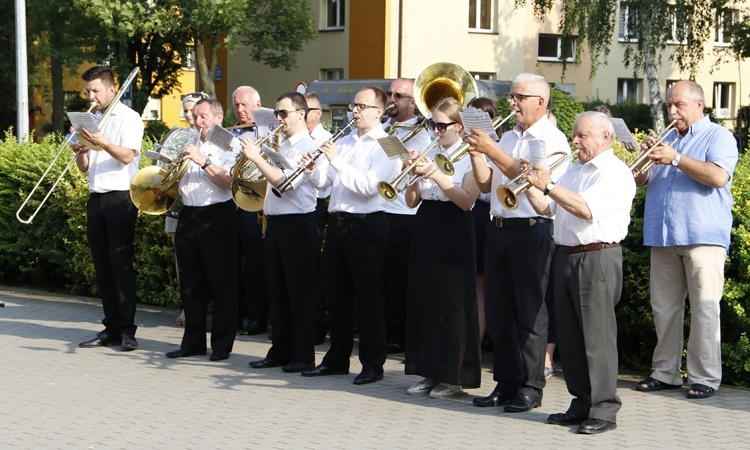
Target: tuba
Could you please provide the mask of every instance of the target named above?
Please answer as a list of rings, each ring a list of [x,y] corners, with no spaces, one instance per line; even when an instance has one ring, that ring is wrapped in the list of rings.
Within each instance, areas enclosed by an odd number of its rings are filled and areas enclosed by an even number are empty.
[[[420,111],[426,116],[430,114],[433,107],[442,99],[452,97],[465,107],[479,94],[476,82],[470,73],[457,64],[442,62],[438,62],[428,66],[419,73],[414,83],[415,102]]]
[[[236,204],[244,210],[253,212],[260,211],[263,207],[265,197],[267,188],[267,181],[255,164],[240,152],[236,162],[230,172],[232,179],[231,186],[232,196]],[[281,133],[281,126],[277,126],[275,130],[271,131],[255,141],[255,145],[259,147],[271,138],[275,136],[274,143],[279,144]],[[277,152],[278,147],[274,146]]]

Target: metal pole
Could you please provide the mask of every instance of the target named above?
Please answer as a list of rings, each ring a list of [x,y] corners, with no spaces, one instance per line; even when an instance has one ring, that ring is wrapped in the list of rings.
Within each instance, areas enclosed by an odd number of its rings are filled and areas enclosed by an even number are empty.
[[[17,139],[20,144],[29,139],[29,110],[28,87],[27,52],[26,27],[26,9],[25,0],[15,0],[16,16],[15,24],[16,26],[16,68],[17,90]]]

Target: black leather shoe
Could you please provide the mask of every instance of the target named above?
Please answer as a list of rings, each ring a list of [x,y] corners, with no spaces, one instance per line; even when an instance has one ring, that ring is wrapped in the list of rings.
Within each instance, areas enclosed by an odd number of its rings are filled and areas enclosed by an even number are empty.
[[[189,351],[179,348],[179,349],[165,353],[166,357],[171,358],[177,358],[193,356],[206,355],[206,351],[199,352],[197,351]]]
[[[577,430],[578,434],[597,434],[605,432],[611,430],[616,429],[616,423],[600,419],[589,419],[581,423]]]
[[[212,352],[212,353],[209,358],[210,361],[220,361],[225,360],[229,358],[230,354],[229,352]]]
[[[349,375],[349,369],[335,369],[322,364],[310,370],[303,370],[301,373],[302,376],[309,377],[323,376],[334,375]]]
[[[257,369],[270,368],[281,366],[285,364],[285,363],[281,361],[277,361],[270,358],[263,358],[265,359],[250,362],[248,365],[253,368]]]
[[[305,363],[293,362],[282,366],[282,371],[289,373],[298,373],[304,371],[311,370],[315,368],[315,363],[313,362]]]
[[[503,405],[512,399],[512,396],[498,391],[493,391],[489,396],[483,397],[474,397],[472,401],[475,405],[482,407],[493,407]]]
[[[541,406],[541,398],[537,397],[536,398],[532,398],[525,394],[519,392],[515,395],[511,401],[504,405],[504,410],[507,412],[525,412],[529,411],[534,408]]]
[[[121,342],[122,350],[125,351],[130,351],[138,349],[139,345],[135,338],[132,334],[122,334],[121,338],[122,338]]]
[[[383,379],[383,373],[367,370],[363,371],[354,379],[353,384],[357,385],[361,385],[374,383]]]
[[[547,423],[565,426],[570,425],[577,425],[583,423],[586,419],[585,419],[566,412],[562,413],[551,414],[547,419]]]
[[[105,331],[101,331],[92,339],[79,343],[79,347],[84,348],[92,348],[106,346],[113,346],[122,344],[121,338],[111,335]]]
[[[394,354],[403,353],[404,351],[404,346],[401,344],[393,342],[392,342],[388,344],[387,349],[387,353],[390,354]]]
[[[246,326],[239,331],[239,334],[248,336],[257,335],[263,333],[267,331],[267,324],[262,324],[256,321],[252,321],[254,322],[249,322]]]

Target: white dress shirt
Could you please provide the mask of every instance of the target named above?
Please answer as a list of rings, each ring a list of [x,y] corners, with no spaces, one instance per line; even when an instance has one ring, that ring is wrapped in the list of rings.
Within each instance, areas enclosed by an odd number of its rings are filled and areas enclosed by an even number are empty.
[[[266,215],[300,214],[314,212],[317,202],[316,189],[308,183],[305,177],[299,177],[292,183],[292,188],[285,191],[280,199],[271,192],[271,185],[268,186],[263,209]],[[288,161],[291,166],[296,168],[297,162],[302,156],[317,149],[315,142],[305,129],[283,141],[278,152]],[[295,169],[283,171],[288,178]]]
[[[310,134],[310,137],[315,141],[316,150],[332,137],[332,134],[329,132],[319,123]],[[329,198],[331,189],[330,187],[323,189],[316,189],[316,197],[319,199]],[[316,162],[316,166],[318,170],[325,171],[329,165],[326,157],[320,157]]]
[[[395,200],[385,203],[385,212],[395,214],[415,215],[419,207],[413,208],[409,208],[406,204],[404,193],[400,192]],[[404,144],[407,149],[411,151],[420,152],[430,144],[431,140],[426,130],[422,129],[419,133]],[[400,127],[396,129],[396,134],[401,140],[413,130]],[[410,125],[415,125],[418,121],[417,117],[413,117],[403,122],[392,122],[393,125],[399,124]],[[387,122],[383,124],[384,129],[392,123]],[[392,180],[382,180],[390,182]],[[407,175],[407,182],[409,177]]]
[[[635,181],[627,165],[617,158],[611,148],[585,164],[578,164],[572,167],[558,179],[557,184],[567,189],[580,194],[584,199],[592,215],[590,220],[581,219],[570,213],[550,199],[550,207],[555,214],[554,237],[557,244],[567,246],[587,245],[594,243],[617,243],[626,237],[630,218],[631,205],[636,191]]]
[[[129,164],[124,164],[113,157],[104,150],[88,152],[89,163],[88,167],[89,187],[91,192],[102,193],[113,191],[128,191],[130,187],[130,181],[139,169],[140,152],[144,128],[142,119],[137,113],[122,103],[118,101],[109,117],[101,129],[103,135],[110,143],[135,150],[135,156]],[[97,112],[98,116],[102,116],[101,112]]]
[[[451,201],[445,192],[438,186],[436,182],[430,179],[424,179],[420,181],[420,195],[422,200]],[[470,158],[465,157],[458,161],[454,165],[455,172],[452,176],[448,176],[457,187],[461,188],[465,175],[473,170]],[[447,156],[454,152],[464,142],[460,139],[448,149],[444,149],[440,146],[436,149],[432,149],[429,153],[433,160],[436,153],[440,153]]]
[[[227,201],[232,199],[231,190],[222,187],[215,183],[207,171],[201,168],[198,164],[191,162],[186,173],[179,183],[179,191],[182,199],[185,206],[196,207],[207,206]],[[198,145],[201,153],[210,159],[212,163],[229,171],[236,162],[236,153],[229,151],[225,151],[212,144],[199,142]]]
[[[513,130],[504,134],[499,143],[500,149],[517,159],[529,159],[530,154],[529,147],[529,141],[536,140],[544,141],[547,155],[557,152],[564,152],[569,156],[571,152],[567,139],[563,133],[551,123],[545,115],[523,133],[517,124]],[[490,214],[495,217],[510,218],[525,218],[538,216],[526,197],[525,193],[518,196],[518,209],[510,210],[502,205],[496,193],[498,186],[508,184],[509,180],[493,163],[489,165],[492,169],[491,207]],[[569,162],[552,172],[552,179],[556,180],[571,166]],[[557,155],[547,161],[551,164],[561,156]]]
[[[381,180],[391,180],[400,172],[400,161],[389,159],[376,140],[387,135],[381,127],[377,126],[361,138],[357,129],[341,139],[337,146],[339,155],[333,159],[325,172],[316,170],[309,175],[311,184],[318,188],[332,186],[331,197],[329,203],[329,212],[369,213],[383,211],[385,200],[378,194],[377,185]]]

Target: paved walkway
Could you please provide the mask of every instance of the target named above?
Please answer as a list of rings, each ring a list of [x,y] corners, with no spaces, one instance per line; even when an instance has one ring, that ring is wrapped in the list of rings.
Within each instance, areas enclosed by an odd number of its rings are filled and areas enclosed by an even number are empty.
[[[646,395],[633,390],[636,377],[621,376],[619,393],[624,405],[618,417],[618,430],[595,436],[576,435],[575,428],[545,424],[547,415],[565,410],[570,399],[560,373],[549,379],[542,407],[528,413],[507,414],[500,408],[477,408],[470,403],[473,395],[485,395],[494,385],[486,363],[481,388],[452,399],[441,400],[406,396],[405,389],[419,378],[404,376],[401,358],[388,358],[383,382],[359,387],[351,383],[361,367],[356,357],[352,359],[352,375],[308,378],[274,369],[254,370],[247,367],[248,361],[264,357],[270,344],[266,336],[238,337],[231,359],[213,364],[205,357],[170,360],[163,353],[178,347],[183,329],[174,325],[176,311],[141,305],[137,314],[139,350],[127,353],[112,348],[82,349],[76,345],[101,330],[101,309],[97,300],[0,286],[0,349],[0,448],[65,448],[88,449],[121,448],[222,448],[375,448],[379,449],[462,448],[750,448],[750,391],[723,386],[710,400],[686,400],[686,389]],[[321,360],[327,345],[318,346],[317,361]]]

